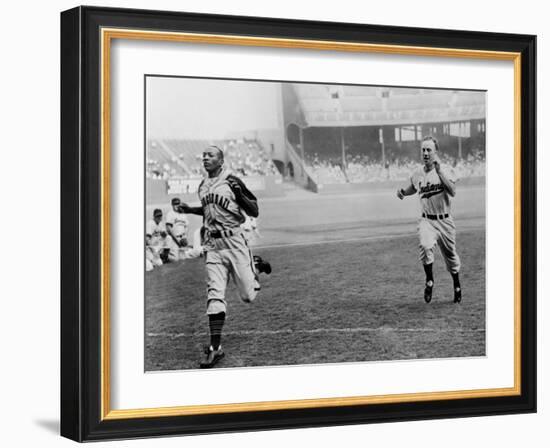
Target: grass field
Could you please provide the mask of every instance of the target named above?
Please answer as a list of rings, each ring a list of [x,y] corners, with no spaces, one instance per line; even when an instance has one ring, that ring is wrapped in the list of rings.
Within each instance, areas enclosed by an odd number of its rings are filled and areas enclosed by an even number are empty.
[[[484,217],[472,218],[466,210],[457,222],[459,251],[462,261],[463,300],[461,304],[453,304],[451,279],[438,252],[436,256],[434,297],[430,305],[423,301],[423,271],[418,259],[418,243],[410,213],[408,223],[396,216],[396,226],[390,227],[391,218],[370,227],[350,219],[344,223],[324,222],[318,217],[300,228],[286,221],[276,228],[266,228],[268,245],[256,247],[255,252],[271,262],[274,272],[269,276],[262,275],[262,290],[254,304],[240,302],[231,284],[228,291],[228,312],[222,342],[226,356],[217,367],[237,367],[481,356],[485,355],[485,238]],[[189,369],[197,368],[204,346],[208,341],[208,327],[205,312],[206,281],[203,258],[165,265],[146,274],[145,327],[145,367],[146,371]],[[321,235],[316,239],[308,238],[302,245],[300,236],[292,235],[285,244],[285,228],[299,230],[301,235]],[[339,236],[327,242],[323,235],[335,233]],[[286,207],[286,217],[293,216]]]

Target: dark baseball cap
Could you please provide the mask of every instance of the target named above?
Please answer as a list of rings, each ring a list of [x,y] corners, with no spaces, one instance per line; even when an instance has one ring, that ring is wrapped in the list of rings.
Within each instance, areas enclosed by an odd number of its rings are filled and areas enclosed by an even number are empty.
[[[161,216],[163,215],[161,214],[163,214],[161,209],[155,209],[153,215],[154,217]]]
[[[175,197],[176,198],[172,198],[171,203],[173,205],[180,205],[181,202],[179,198]]]

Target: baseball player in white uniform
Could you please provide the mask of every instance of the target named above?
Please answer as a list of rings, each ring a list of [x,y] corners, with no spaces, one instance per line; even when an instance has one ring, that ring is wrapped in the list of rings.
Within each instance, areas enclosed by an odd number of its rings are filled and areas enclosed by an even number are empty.
[[[260,238],[260,234],[258,230],[258,225],[257,218],[250,217],[246,215],[245,217],[245,221],[241,224],[241,228],[249,246],[253,246],[256,240]]]
[[[223,151],[215,146],[210,146],[203,151],[203,165],[208,174],[199,187],[198,193],[201,205],[197,207],[191,207],[183,203],[179,207],[180,212],[197,214],[203,216],[204,238],[203,246],[206,253],[207,287],[207,301],[206,312],[209,318],[210,346],[205,350],[206,358],[200,364],[200,368],[212,368],[224,355],[221,345],[221,335],[226,316],[227,304],[225,294],[229,278],[232,278],[237,288],[241,300],[248,303],[254,301],[260,289],[258,273],[271,273],[271,265],[259,257],[252,255],[241,226],[245,221],[245,214],[255,219],[259,214],[257,200],[240,179],[230,173],[223,167],[224,157]]]
[[[166,226],[162,220],[163,216],[162,210],[156,208],[153,213],[153,218],[146,223],[146,242],[145,246],[146,258],[146,270],[148,271],[153,270],[154,267],[163,265],[163,259],[165,250],[167,246],[166,242],[167,238]]]
[[[172,198],[171,203],[172,209],[167,213],[165,221],[166,225],[166,230],[169,236],[167,239],[167,246],[170,250],[168,257],[170,261],[176,261],[180,259],[187,258],[186,254],[188,247],[188,233],[189,221],[186,214],[179,212],[178,209],[181,203],[180,198]]]
[[[454,173],[450,167],[442,166],[437,154],[439,149],[437,140],[431,136],[423,138],[421,145],[421,154],[424,165],[422,169],[412,175],[407,186],[398,190],[397,195],[401,200],[406,196],[419,193],[421,208],[421,215],[418,226],[418,232],[420,243],[420,259],[423,265],[426,276],[424,295],[426,303],[431,302],[434,284],[433,272],[434,248],[437,243],[453,280],[454,294],[454,303],[461,303],[462,293],[459,277],[460,265],[460,259],[456,249],[456,230],[453,218],[451,214],[451,199],[456,193]]]

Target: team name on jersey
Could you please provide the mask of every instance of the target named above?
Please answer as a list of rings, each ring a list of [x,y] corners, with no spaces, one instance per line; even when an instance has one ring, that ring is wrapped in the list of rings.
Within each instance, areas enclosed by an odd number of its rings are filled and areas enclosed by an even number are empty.
[[[227,210],[229,209],[230,201],[226,198],[218,194],[214,193],[210,193],[206,195],[201,199],[201,203],[203,207],[210,204],[215,204]]]
[[[440,183],[436,184],[432,184],[429,182],[424,186],[420,186],[420,194],[422,199],[426,199],[430,197],[440,193],[443,192],[443,185]]]

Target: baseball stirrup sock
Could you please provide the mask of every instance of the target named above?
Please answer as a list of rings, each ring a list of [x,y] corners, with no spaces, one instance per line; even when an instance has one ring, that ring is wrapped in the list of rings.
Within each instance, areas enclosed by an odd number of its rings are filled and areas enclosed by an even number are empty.
[[[460,286],[459,273],[457,272],[458,273],[454,273],[450,274],[452,275],[454,288],[459,288]]]
[[[426,275],[426,282],[432,281],[433,283],[433,263],[429,263],[431,264],[427,264],[423,265],[424,270]]]
[[[220,347],[222,330],[224,324],[225,318],[225,312],[220,313],[209,315],[209,319],[210,337],[211,345],[215,351]]]

